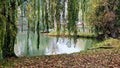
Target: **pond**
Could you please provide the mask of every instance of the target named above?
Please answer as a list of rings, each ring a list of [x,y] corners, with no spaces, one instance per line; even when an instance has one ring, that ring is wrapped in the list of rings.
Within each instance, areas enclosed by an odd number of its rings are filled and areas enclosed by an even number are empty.
[[[37,34],[31,32],[30,34],[29,32],[29,40],[28,38],[27,40],[28,36],[26,32],[19,32],[17,36],[17,39],[14,49],[15,54],[19,57],[24,56],[33,56],[46,55],[50,55],[65,54],[69,54],[82,51],[82,50],[86,50],[92,46],[93,44],[97,43],[97,40],[93,39],[81,38],[74,39],[74,38],[58,37],[60,38],[55,37],[51,37],[42,35],[40,35],[40,43],[38,47],[37,42]]]

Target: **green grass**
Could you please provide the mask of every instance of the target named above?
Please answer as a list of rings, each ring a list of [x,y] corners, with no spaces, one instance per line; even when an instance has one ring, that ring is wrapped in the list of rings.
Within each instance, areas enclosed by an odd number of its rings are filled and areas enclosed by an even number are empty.
[[[108,39],[107,39],[103,41],[92,46],[92,49],[102,47],[119,47],[120,43],[120,41],[116,39],[110,38]]]
[[[94,33],[84,32],[79,32],[78,31],[77,36],[82,37],[96,37],[98,36]],[[61,36],[65,35],[63,36],[68,36],[69,35],[68,31],[67,30],[65,31],[60,31],[60,34],[58,34]],[[56,36],[58,35],[57,32],[56,31],[52,31],[47,35]],[[71,35],[73,35],[73,33],[69,34]]]

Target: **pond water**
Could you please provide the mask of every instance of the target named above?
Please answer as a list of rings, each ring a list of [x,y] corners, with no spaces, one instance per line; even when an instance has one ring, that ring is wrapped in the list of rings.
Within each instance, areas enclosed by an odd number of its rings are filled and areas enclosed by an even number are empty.
[[[98,43],[97,42],[95,39],[76,38],[78,39],[71,38],[59,37],[60,38],[54,37],[50,37],[42,35],[40,35],[40,43],[38,47],[37,44],[37,34],[35,34],[31,32],[29,35],[29,39],[27,41],[28,36],[27,33],[23,32],[19,32],[21,33],[18,33],[17,37],[17,41],[15,45],[14,50],[15,54],[19,57],[24,56],[34,56],[45,55],[49,55],[64,54],[69,54],[82,51],[82,50],[86,50],[92,46],[92,44]]]

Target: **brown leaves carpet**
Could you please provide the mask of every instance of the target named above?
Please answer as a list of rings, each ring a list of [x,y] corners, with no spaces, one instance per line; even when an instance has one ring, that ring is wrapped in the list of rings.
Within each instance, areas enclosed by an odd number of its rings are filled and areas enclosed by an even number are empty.
[[[89,51],[85,53],[84,52],[82,53],[77,53],[66,55],[68,54],[59,55],[45,56],[31,57],[27,58],[23,57],[19,58],[9,58],[5,60],[1,61],[0,66],[0,68],[120,68],[120,49],[100,49],[100,51],[98,50],[93,50],[89,52]]]

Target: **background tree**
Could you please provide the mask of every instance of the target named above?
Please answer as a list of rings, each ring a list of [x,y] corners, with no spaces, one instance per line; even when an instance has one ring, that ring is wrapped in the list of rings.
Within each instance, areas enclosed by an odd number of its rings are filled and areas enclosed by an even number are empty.
[[[117,10],[118,4],[119,3],[118,0],[113,0],[115,1],[111,0],[107,0],[99,2],[99,6],[98,4],[95,8],[95,12],[91,15],[90,22],[93,27],[94,27],[95,31],[98,35],[102,35],[104,37],[108,37],[106,36],[111,37],[118,37],[118,31],[116,27],[117,19],[117,15],[115,11]]]

